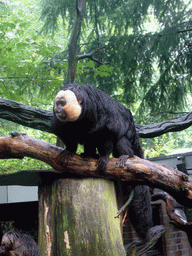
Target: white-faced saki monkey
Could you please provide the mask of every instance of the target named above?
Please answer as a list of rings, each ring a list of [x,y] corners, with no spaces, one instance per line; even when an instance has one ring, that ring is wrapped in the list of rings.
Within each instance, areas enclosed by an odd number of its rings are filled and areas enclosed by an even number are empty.
[[[84,145],[84,151],[83,155],[84,159],[88,159],[90,157],[96,158],[96,149],[98,150],[99,156],[97,163],[98,171],[104,171],[108,162],[110,154],[112,153],[114,157],[118,158],[121,164],[125,163],[126,159],[135,155],[143,158],[143,153],[139,137],[136,131],[133,117],[129,109],[110,97],[100,90],[92,86],[82,86],[72,83],[65,86],[57,93],[54,104],[54,116],[52,124],[52,128],[55,134],[62,140],[66,147],[62,154],[63,161],[67,161],[73,156],[77,149],[79,143]],[[129,217],[139,237],[145,239],[151,223],[152,212],[150,203],[151,199],[148,186],[142,185],[136,185],[134,189],[134,196],[131,204],[129,208]]]
[[[20,231],[8,231],[3,235],[0,248],[0,255],[19,256],[40,256],[40,253],[37,245],[35,241],[29,235],[24,233]]]

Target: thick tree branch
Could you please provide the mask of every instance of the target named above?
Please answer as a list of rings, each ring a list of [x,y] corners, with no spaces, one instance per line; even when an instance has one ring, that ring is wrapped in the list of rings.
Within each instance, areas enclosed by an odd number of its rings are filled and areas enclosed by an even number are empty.
[[[36,129],[53,133],[51,129],[51,119],[53,116],[53,111],[49,111],[37,108],[27,106],[27,105],[22,104],[15,101],[0,98],[0,118],[2,118],[22,125]]]
[[[51,126],[51,120],[53,116],[53,111],[50,111],[32,107],[19,103],[15,101],[0,98],[0,118],[6,119],[25,126],[40,130],[50,132],[48,133],[53,133]],[[141,138],[150,138],[162,135],[162,134],[170,132],[181,131],[191,126],[192,124],[192,112],[191,112],[176,119],[164,121],[164,122],[157,123],[150,125],[136,125],[137,132],[138,132]]]
[[[67,177],[97,177],[130,182],[130,185],[145,184],[165,190],[170,194],[180,203],[187,206],[191,206],[192,202],[192,179],[188,176],[177,170],[136,157],[127,160],[125,167],[117,166],[116,163],[117,159],[110,159],[109,163],[105,172],[103,173],[98,173],[97,170],[96,162],[93,158],[85,162],[79,155],[75,155],[72,160],[67,163],[62,163],[58,160],[58,156],[64,149],[23,134],[20,135],[14,134],[12,136],[0,137],[0,158],[20,158],[26,156],[31,157],[46,162],[55,169],[63,173]]]
[[[192,124],[192,112],[189,113],[180,117],[176,119],[170,120],[168,120],[150,125],[146,125],[142,126],[140,125],[136,125],[137,131],[139,134],[141,138],[151,138],[156,137],[169,132],[174,132],[181,131],[191,126]]]

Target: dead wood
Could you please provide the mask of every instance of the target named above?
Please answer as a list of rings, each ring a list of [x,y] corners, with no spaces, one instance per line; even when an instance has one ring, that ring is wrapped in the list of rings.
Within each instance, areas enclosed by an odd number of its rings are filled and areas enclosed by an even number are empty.
[[[188,222],[183,208],[178,206],[177,205],[174,198],[167,193],[163,191],[162,191],[152,195],[152,201],[161,200],[163,200],[166,204],[166,210],[169,217],[171,221],[169,222],[172,224],[182,231],[186,232],[187,235],[190,243],[192,246],[192,221]]]
[[[40,130],[50,132],[48,133],[53,133],[51,125],[51,120],[53,116],[53,111],[46,110],[28,106],[15,101],[6,99],[0,98],[0,118],[12,121],[13,122],[29,127]],[[142,125],[136,124],[136,129],[141,138],[152,138],[170,132],[182,131],[182,130],[186,129],[192,125],[192,112],[190,112],[178,118],[148,125]]]
[[[176,202],[175,202],[174,198],[167,193],[163,191],[161,192],[159,192],[152,195],[152,201],[160,200],[160,199],[164,201],[166,204],[166,210],[168,215],[171,220],[171,224],[175,225],[177,227],[182,230],[186,232],[189,228],[190,230],[192,226],[192,222],[188,222],[185,215],[184,211],[185,210],[180,207],[176,206]],[[183,213],[183,214],[180,213],[184,212]]]
[[[192,179],[187,175],[175,169],[146,160],[140,158],[135,156],[127,160],[126,166],[122,167],[116,164],[117,159],[114,158],[110,160],[106,170],[104,173],[97,173],[96,159],[91,159],[88,161],[84,161],[82,157],[76,155],[67,163],[58,161],[58,156],[64,149],[43,141],[31,137],[25,134],[14,134],[4,137],[0,137],[0,159],[13,158],[31,157],[45,162],[51,166],[54,169],[65,174],[65,178],[84,177],[97,177],[115,180],[119,180],[128,182],[133,186],[137,184],[144,184],[162,189],[170,194],[181,204],[191,207],[192,201]]]

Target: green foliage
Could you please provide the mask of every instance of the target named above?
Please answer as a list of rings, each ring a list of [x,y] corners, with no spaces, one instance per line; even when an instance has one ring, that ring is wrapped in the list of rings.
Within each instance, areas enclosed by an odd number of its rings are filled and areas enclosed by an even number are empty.
[[[171,138],[174,137],[169,134],[164,134],[164,135],[150,139],[146,139],[143,143],[143,148],[145,152],[145,158],[152,157],[156,157],[161,155],[165,155],[170,153],[176,149],[178,148],[178,141],[175,137],[175,139]]]
[[[2,36],[0,43],[0,64],[1,68],[0,77],[0,94],[9,99],[18,100],[21,102],[28,104],[32,103],[35,106],[39,106],[39,102],[43,103],[42,100],[44,100],[44,104],[52,104],[47,97],[55,95],[55,90],[50,90],[50,88],[54,88],[58,90],[63,79],[63,73],[67,71],[66,62],[61,62],[60,58],[55,58],[55,53],[61,51],[62,47],[58,44],[56,45],[52,39],[40,37],[38,35],[38,28],[40,31],[40,25],[37,21],[38,17],[38,11],[36,10],[35,15],[30,10],[30,8],[27,9],[27,5],[24,5],[26,13],[21,15],[23,6],[14,5],[15,11],[11,13],[12,6],[1,17],[0,29]],[[18,1],[24,4],[26,1]]]
[[[98,67],[95,71],[94,77],[96,77],[98,75],[102,77],[109,77],[112,73],[114,68],[112,66],[108,65],[102,65]]]
[[[190,148],[192,148],[192,142],[191,144],[192,138],[192,129],[191,127],[186,130],[178,132],[165,134],[161,136],[153,138],[142,140],[143,148],[145,153],[145,157],[148,158],[153,157],[157,157],[159,156],[173,153],[178,149],[183,150],[181,149],[186,149],[187,151],[191,151]]]
[[[45,163],[34,159],[25,157],[21,160],[15,159],[9,159],[3,160],[5,159],[0,159],[0,173],[10,173],[15,172],[19,170],[40,170],[51,169],[52,167]],[[47,141],[47,142],[52,144],[56,144],[56,137],[55,135],[25,127],[8,121],[2,120],[0,120],[0,128],[1,126],[0,132],[0,136],[5,136],[10,135],[11,132],[25,133],[30,136],[35,137],[41,140]]]
[[[150,0],[144,1],[118,1],[88,0],[84,17],[83,31],[80,36],[80,41],[79,54],[83,54],[91,51],[101,46],[105,46],[104,50],[95,53],[94,58],[99,60],[104,64],[100,65],[92,60],[83,60],[78,63],[76,81],[80,83],[89,83],[98,87],[116,98],[115,93],[120,87],[123,94],[121,101],[129,105],[136,114],[136,119],[140,122],[145,123],[143,113],[147,115],[152,115],[159,112],[175,111],[175,109],[182,111],[185,105],[185,101],[188,94],[191,90],[191,56],[190,31],[188,31],[191,23],[190,16],[191,10],[187,8],[182,0],[166,1],[154,1]],[[58,34],[61,32],[68,39],[70,36],[76,15],[77,8],[76,1],[60,0],[41,0],[41,18],[44,22],[42,30],[48,34],[50,31]],[[42,45],[37,44],[36,47],[40,49],[35,52],[36,67],[40,67],[37,77],[41,74],[43,78],[47,76],[48,87],[58,87],[59,83],[67,74],[67,49],[61,54],[61,48],[49,49],[49,45],[45,45],[43,40]],[[147,33],[148,25],[152,26],[151,19],[155,24],[156,30]],[[32,61],[29,63],[23,63],[24,67],[30,66],[35,63]],[[43,67],[42,61],[46,61],[46,68]],[[62,44],[67,47],[68,40]],[[60,30],[63,24],[65,30]],[[44,88],[43,82],[41,81],[42,87]]]
[[[101,48],[90,58],[81,59],[77,64],[76,81],[81,84],[89,84],[94,85],[130,108],[134,114],[137,123],[146,124],[176,117],[184,111],[191,111],[190,97],[191,91],[192,59],[191,34],[191,12],[190,5],[186,5],[183,0],[174,0],[170,1],[156,0],[137,1],[129,0],[116,1],[92,0],[87,0],[85,13],[77,51],[80,56]],[[39,0],[32,1],[26,0],[0,2],[0,97],[15,100],[33,106],[48,109],[52,109],[53,98],[68,74],[68,45],[77,11],[76,0],[41,0],[41,9],[39,9]],[[188,134],[183,134],[184,140],[181,144],[180,137],[168,134],[158,138],[146,140],[144,147],[146,148],[146,155],[150,156],[168,153],[178,146],[186,146],[184,141]],[[9,134],[13,131],[24,132],[24,128],[5,121],[0,120],[1,136]],[[41,163],[33,162],[34,160],[25,159],[16,162],[17,169],[47,168]],[[28,134],[41,139],[52,140],[52,136],[38,131],[26,130]],[[10,159],[11,167],[7,160],[1,162],[2,171],[14,170],[15,162]],[[82,152],[82,147],[79,147],[78,152]],[[188,147],[192,146],[189,141]]]

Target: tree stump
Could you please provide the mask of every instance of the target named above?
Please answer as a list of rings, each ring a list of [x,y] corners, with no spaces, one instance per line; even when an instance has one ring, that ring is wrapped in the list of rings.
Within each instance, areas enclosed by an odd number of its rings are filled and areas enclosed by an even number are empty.
[[[51,184],[41,184],[39,187],[39,248],[42,256],[61,256],[65,255],[76,256],[83,256],[87,255],[96,256],[124,256],[126,255],[123,244],[120,226],[120,219],[115,217],[118,210],[115,191],[114,182],[102,179],[90,179],[61,179],[53,181]]]

